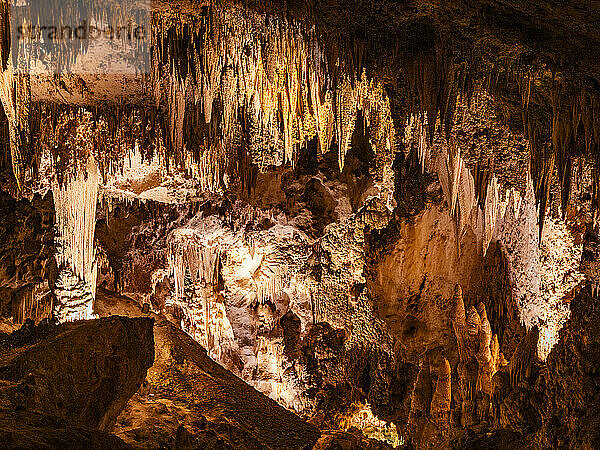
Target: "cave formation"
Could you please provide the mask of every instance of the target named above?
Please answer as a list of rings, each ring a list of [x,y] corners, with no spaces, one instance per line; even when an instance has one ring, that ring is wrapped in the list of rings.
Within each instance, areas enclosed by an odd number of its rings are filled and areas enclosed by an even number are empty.
[[[529,0],[472,1],[272,0],[0,0],[0,448],[279,448],[283,449],[490,448],[600,448],[600,239],[598,235],[600,140],[600,8],[596,2]]]

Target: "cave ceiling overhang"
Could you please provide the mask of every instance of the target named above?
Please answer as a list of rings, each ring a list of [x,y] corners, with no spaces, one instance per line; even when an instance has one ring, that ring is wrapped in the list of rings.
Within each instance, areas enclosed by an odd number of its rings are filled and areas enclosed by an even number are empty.
[[[262,137],[268,140],[281,131],[283,135],[283,156],[261,158],[270,161],[260,167],[294,163],[296,147],[312,137],[301,133],[304,106],[315,116],[313,101],[301,88],[318,85],[316,96],[332,95],[333,119],[315,127],[323,149],[336,142],[340,149],[340,168],[347,146],[343,124],[349,120],[339,113],[348,99],[362,103],[361,95],[356,93],[356,86],[365,75],[373,90],[382,89],[393,126],[399,131],[411,114],[427,115],[430,140],[436,128],[451,129],[457,100],[483,90],[491,93],[497,116],[529,140],[531,147],[531,171],[540,208],[545,211],[551,178],[556,170],[562,183],[570,182],[570,158],[583,153],[596,160],[600,143],[600,115],[598,99],[600,32],[593,26],[600,20],[600,10],[595,3],[513,1],[495,2],[344,2],[206,2],[154,0],[150,2],[152,46],[149,72],[122,76],[90,74],[64,74],[29,78],[28,82],[18,82],[13,97],[8,93],[3,102],[9,125],[20,130],[13,133],[11,148],[13,171],[20,186],[24,170],[32,160],[35,125],[23,123],[25,114],[19,110],[20,91],[25,90],[24,101],[58,110],[83,106],[93,111],[104,110],[107,115],[118,116],[124,108],[141,110],[144,117],[150,116],[152,124],[142,123],[147,130],[160,123],[167,153],[182,165],[186,159],[182,149],[219,141],[219,145],[233,146],[232,140],[223,139],[231,130],[229,116],[246,114],[251,101],[241,107],[240,73],[244,55],[262,47],[263,63],[272,83],[269,63],[276,71],[288,65],[287,78],[277,89],[286,91],[288,106],[277,104],[282,93],[260,91],[261,104],[254,102],[265,125],[265,103],[274,125]],[[221,84],[221,115],[213,117],[212,107],[203,106],[204,119],[189,119],[188,105],[198,103],[207,90],[198,74]],[[90,12],[122,8],[127,2],[93,1]],[[217,48],[226,49],[227,62],[216,64],[206,55]],[[275,64],[265,58],[265,46],[274,46]],[[289,132],[290,120],[298,122],[299,137]],[[235,140],[244,140],[243,118]],[[310,70],[298,64],[301,58],[314,64]],[[227,82],[238,83],[238,89],[224,89]],[[386,145],[392,154],[398,147],[392,141]],[[256,87],[245,91],[246,97],[258,93]],[[186,118],[177,117],[180,106]],[[244,47],[231,52],[231,45]],[[250,154],[252,164],[260,159]],[[326,127],[335,128],[333,132],[323,132]]]

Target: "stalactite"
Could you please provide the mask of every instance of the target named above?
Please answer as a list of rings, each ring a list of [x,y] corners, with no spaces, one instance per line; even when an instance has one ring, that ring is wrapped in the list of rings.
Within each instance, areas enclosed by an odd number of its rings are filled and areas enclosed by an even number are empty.
[[[198,231],[190,229],[179,229],[169,238],[168,249],[169,264],[171,268],[175,282],[175,294],[177,298],[183,298],[185,290],[185,280],[186,274],[189,274],[192,283],[200,282],[212,286],[216,286],[219,276],[221,252],[219,248],[206,245],[202,240],[201,234]]]
[[[500,187],[496,178],[494,175],[487,186],[487,191],[485,196],[484,213],[484,226],[483,245],[484,253],[488,249],[495,232],[496,225],[504,213],[500,199]]]
[[[309,73],[310,99],[312,108],[314,113],[316,133],[318,138],[318,151],[319,155],[325,154],[330,148],[333,136],[333,108],[331,94],[328,90],[323,95],[321,92],[321,84],[318,77],[318,71]],[[314,50],[318,52],[316,44]]]
[[[445,132],[449,133],[453,119],[456,102],[459,92],[459,85],[460,75],[452,54],[443,44],[437,44],[433,51],[415,56],[409,59],[406,64],[409,84],[414,99],[412,109],[415,114],[418,110],[423,117],[427,117],[428,136],[432,143],[436,130],[438,118]],[[468,84],[463,81],[463,85]],[[463,74],[463,78],[467,75]]]
[[[533,366],[538,359],[537,354],[538,350],[539,329],[535,326],[520,343],[511,358],[509,368],[511,385],[516,387],[523,380],[531,375],[531,371]]]
[[[344,78],[337,89],[334,106],[335,106],[336,128],[336,137],[338,144],[338,159],[340,171],[344,169],[345,158],[350,146],[355,126],[359,98],[359,89],[356,80],[353,84],[349,79]]]
[[[0,5],[0,70],[5,71],[8,69],[10,56],[11,32],[10,9],[10,2],[6,0],[1,0]]]

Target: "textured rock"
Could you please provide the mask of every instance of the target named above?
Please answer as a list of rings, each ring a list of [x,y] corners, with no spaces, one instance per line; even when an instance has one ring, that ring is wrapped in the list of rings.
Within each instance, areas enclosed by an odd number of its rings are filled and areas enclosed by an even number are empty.
[[[123,449],[130,448],[122,440],[115,436],[102,431],[76,427],[71,423],[61,421],[55,418],[35,413],[23,411],[2,411],[0,413],[0,440],[4,449],[55,449],[82,448],[98,450],[117,449]]]
[[[220,445],[224,448],[267,448],[298,449],[312,446],[319,438],[319,431],[259,392],[210,359],[203,348],[189,336],[164,319],[157,318],[154,330],[156,353],[156,359],[149,371],[143,387],[129,402],[117,421],[113,431],[126,442],[141,448],[158,448],[187,442],[191,448],[203,448]],[[105,295],[102,291],[99,295],[99,312],[118,311],[140,316],[140,310],[128,299]]]
[[[56,266],[53,258],[54,248],[54,214],[51,195],[42,198],[37,196],[30,201],[24,199],[17,202],[4,192],[0,190],[0,212],[3,218],[0,222],[0,293],[1,317],[12,318],[14,323],[19,324],[30,318],[38,321],[49,316],[52,302],[49,295],[48,280]]]
[[[47,415],[73,426],[104,430],[110,429],[124,405],[137,390],[145,378],[147,369],[152,365],[154,350],[151,319],[112,318],[62,325],[45,331],[48,325],[15,333],[1,343],[0,362],[1,398],[4,407]]]
[[[353,449],[376,450],[388,450],[394,448],[384,442],[373,440],[369,440],[365,438],[358,433],[331,432],[329,433],[325,432],[317,442],[313,449],[314,450],[349,450]]]
[[[541,446],[559,448],[594,448],[600,445],[599,409],[600,405],[598,374],[600,370],[599,350],[600,346],[600,311],[596,301],[587,290],[583,290],[573,301],[571,316],[560,333],[560,341],[550,354],[547,363],[547,369],[542,374],[535,391],[545,400],[539,409],[542,425],[537,435]]]

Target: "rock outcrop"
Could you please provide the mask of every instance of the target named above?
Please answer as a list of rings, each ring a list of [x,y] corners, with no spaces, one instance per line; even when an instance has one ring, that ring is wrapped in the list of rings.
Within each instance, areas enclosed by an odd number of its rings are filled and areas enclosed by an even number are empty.
[[[121,410],[145,379],[147,369],[151,366],[154,358],[152,320],[112,317],[106,319],[55,326],[47,323],[36,326],[29,322],[21,329],[0,339],[0,396],[2,407],[7,413],[23,411],[48,416],[69,426],[100,430],[110,429]]]
[[[320,433],[317,428],[305,422],[250,386],[209,358],[205,349],[190,337],[167,320],[157,317],[154,329],[154,336],[156,359],[149,371],[143,386],[129,402],[117,420],[112,432],[136,448],[161,448],[173,446],[180,448],[248,448],[298,449],[309,448],[318,440]],[[101,315],[114,311],[135,315],[143,315],[138,307],[131,300],[99,291],[98,310]]]

